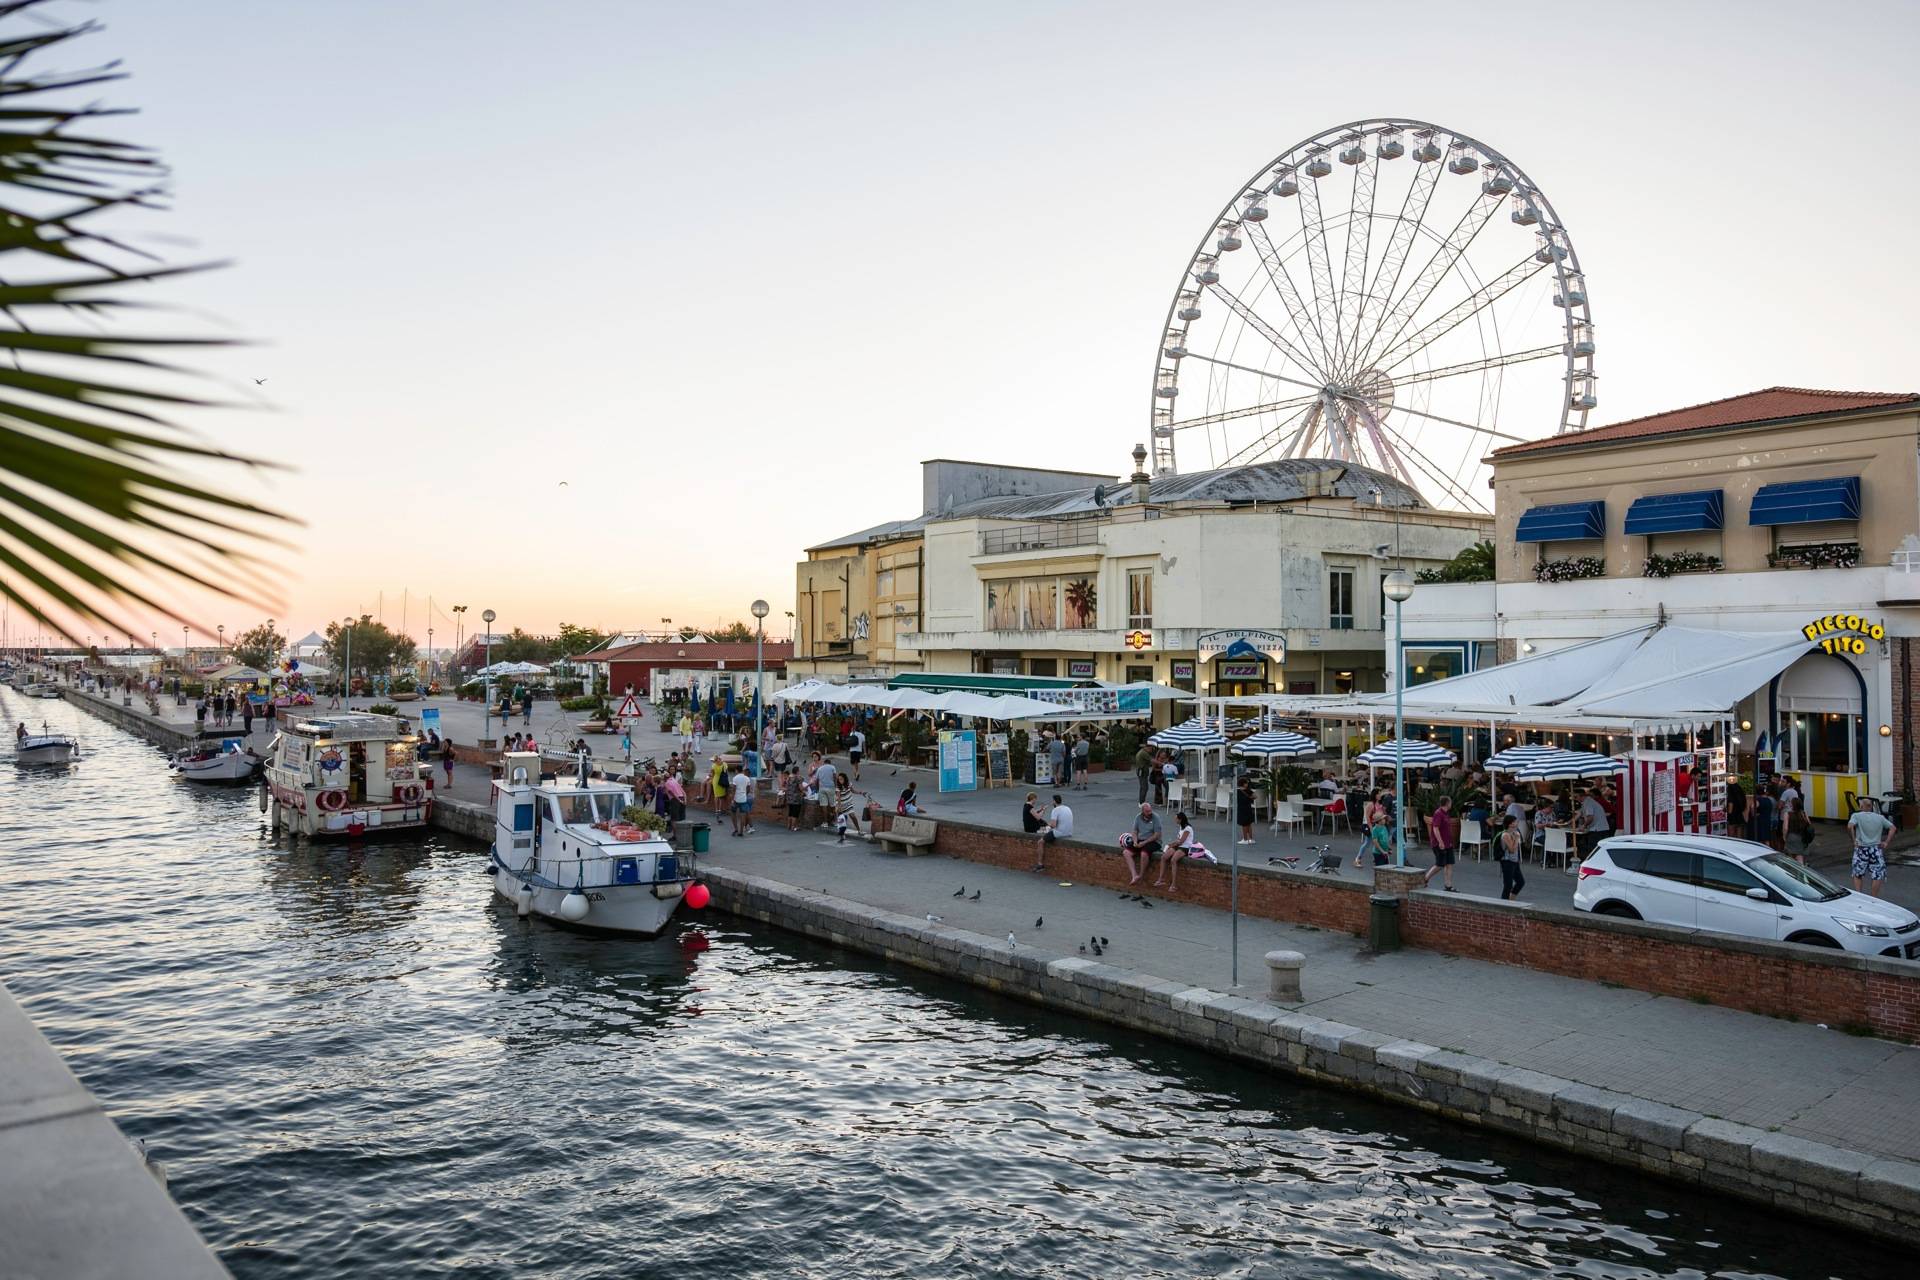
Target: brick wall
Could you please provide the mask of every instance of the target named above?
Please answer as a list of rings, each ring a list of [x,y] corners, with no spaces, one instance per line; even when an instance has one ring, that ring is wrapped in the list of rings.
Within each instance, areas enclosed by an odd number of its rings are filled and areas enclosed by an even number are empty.
[[[1408,946],[1733,1007],[1756,1013],[1873,1032],[1887,1038],[1920,1044],[1920,963],[1867,957],[1478,898],[1419,891],[1407,894],[1401,913],[1401,936]],[[1240,875],[1239,910],[1251,917],[1311,925],[1366,937],[1371,886],[1352,880],[1243,864]],[[1023,871],[1034,866],[1035,839],[997,829],[940,821],[933,851],[964,860]],[[1060,880],[1126,887],[1126,871],[1115,846],[1066,840],[1047,851],[1046,870]],[[1178,894],[1151,887],[1151,877],[1131,888],[1146,895],[1226,909],[1229,899],[1229,869],[1188,862],[1180,869]],[[876,829],[886,830],[894,815],[883,811],[872,814]]]
[[[1755,1013],[1872,1032],[1886,1038],[1920,1043],[1920,963],[1873,958],[1588,915],[1428,892],[1410,893],[1401,912],[1402,936],[1407,945],[1588,980],[1605,981],[1660,995],[1702,1000]]]
[[[1368,932],[1368,892],[1364,884],[1332,877],[1242,865],[1238,900],[1243,915],[1306,924],[1362,936]],[[994,829],[941,821],[933,851],[968,861],[1023,871],[1033,867],[1038,847],[1034,838]],[[1046,854],[1047,872],[1062,880],[1127,888],[1127,874],[1117,846],[1069,840],[1054,844]],[[1211,866],[1189,860],[1179,869],[1177,894],[1151,887],[1151,874],[1130,889],[1149,896],[1226,909],[1231,897],[1230,870],[1226,865]],[[877,830],[888,830],[893,814],[882,811],[872,815]]]
[[[1893,753],[1893,787],[1897,790],[1915,789],[1917,768],[1914,735],[1920,728],[1920,689],[1914,682],[1915,666],[1920,664],[1920,654],[1915,653],[1915,641],[1908,636],[1891,640],[1890,658],[1892,671],[1890,719]]]

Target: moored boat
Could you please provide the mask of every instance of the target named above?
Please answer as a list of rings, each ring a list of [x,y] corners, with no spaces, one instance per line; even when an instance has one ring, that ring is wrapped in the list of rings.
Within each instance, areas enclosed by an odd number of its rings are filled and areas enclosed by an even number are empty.
[[[418,736],[406,729],[398,718],[361,711],[287,723],[270,743],[262,792],[262,810],[270,810],[274,824],[308,836],[356,836],[381,831],[417,828],[427,824],[432,804],[431,780],[418,762]]]
[[[240,737],[230,737],[218,743],[203,743],[175,754],[170,761],[171,767],[188,780],[206,783],[222,783],[243,782],[254,776],[262,763],[261,758],[249,749]]]
[[[503,763],[507,781],[494,783],[496,833],[490,857],[496,891],[520,911],[577,927],[650,936],[662,931],[692,881],[692,856],[675,850],[661,834],[628,824],[623,815],[634,799],[630,786],[588,778],[583,767],[578,778],[541,781],[537,753],[506,753]]]

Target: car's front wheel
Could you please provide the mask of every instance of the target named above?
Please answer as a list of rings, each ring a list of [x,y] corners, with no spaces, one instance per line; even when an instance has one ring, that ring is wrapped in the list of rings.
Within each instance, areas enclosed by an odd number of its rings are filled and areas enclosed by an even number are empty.
[[[1802,932],[1789,936],[1785,941],[1812,946],[1833,949],[1840,949],[1841,944],[1836,940],[1824,934],[1815,932]]]
[[[1600,903],[1592,909],[1595,914],[1631,920],[1640,920],[1644,918],[1632,905],[1623,902],[1610,900]]]

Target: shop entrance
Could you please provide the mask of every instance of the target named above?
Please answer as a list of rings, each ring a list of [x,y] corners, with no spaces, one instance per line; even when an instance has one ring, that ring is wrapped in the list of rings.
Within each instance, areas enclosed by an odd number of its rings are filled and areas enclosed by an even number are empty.
[[[1775,771],[1793,775],[1801,781],[1809,817],[1844,820],[1851,814],[1855,798],[1869,796],[1864,680],[1850,661],[1838,655],[1816,652],[1803,656],[1777,678],[1773,687]]]

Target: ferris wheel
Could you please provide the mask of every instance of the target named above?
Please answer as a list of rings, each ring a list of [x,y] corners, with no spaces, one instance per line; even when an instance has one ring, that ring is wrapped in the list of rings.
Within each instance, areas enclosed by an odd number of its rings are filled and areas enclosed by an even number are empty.
[[[1327,457],[1365,465],[1399,478],[1441,505],[1487,510],[1480,478],[1485,453],[1505,443],[1583,427],[1596,401],[1593,330],[1586,281],[1568,233],[1542,191],[1507,157],[1469,136],[1415,119],[1381,118],[1346,124],[1305,139],[1262,168],[1226,203],[1188,263],[1167,316],[1156,364],[1151,432],[1154,473],[1162,475],[1291,457]]]

